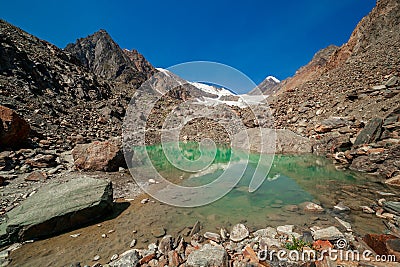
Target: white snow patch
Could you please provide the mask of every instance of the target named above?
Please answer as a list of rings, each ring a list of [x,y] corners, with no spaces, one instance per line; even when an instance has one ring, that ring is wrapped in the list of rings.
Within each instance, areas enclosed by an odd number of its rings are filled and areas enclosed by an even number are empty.
[[[188,82],[197,88],[207,93],[213,94],[219,96],[227,96],[234,95],[233,93],[228,90],[224,88],[219,88],[209,85],[203,83],[195,82]]]
[[[164,74],[168,77],[172,77],[170,75],[170,72],[167,70],[162,68],[156,68],[156,69]]]
[[[272,80],[277,83],[280,83],[280,80],[273,76],[269,76],[265,79]]]

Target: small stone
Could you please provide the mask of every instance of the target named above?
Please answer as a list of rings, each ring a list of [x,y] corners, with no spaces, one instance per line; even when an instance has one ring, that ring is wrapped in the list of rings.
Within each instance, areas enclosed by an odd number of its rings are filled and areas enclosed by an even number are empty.
[[[81,234],[79,233],[75,234],[70,235],[70,237],[75,238],[79,237]]]
[[[373,209],[367,206],[360,206],[360,207],[364,213],[370,214],[374,214],[375,212]]]
[[[135,246],[137,242],[137,240],[135,239],[133,239],[130,244],[130,248],[136,247]]]
[[[115,230],[110,230],[109,229],[108,234],[115,232]]]
[[[173,267],[178,267],[183,261],[182,259],[177,252],[178,251],[173,250],[169,252],[168,253],[168,266]]]
[[[173,239],[171,235],[165,235],[161,240],[158,246],[158,249],[162,254],[167,255],[169,251],[173,250],[172,249],[173,243]]]
[[[259,245],[260,249],[264,250],[272,248],[280,248],[282,245],[280,241],[279,243],[279,240],[273,238],[269,238],[268,237],[264,238],[261,238],[259,242]]]
[[[294,225],[285,225],[283,226],[278,226],[277,229],[277,233],[282,235],[286,235],[290,236],[293,233]]]
[[[199,233],[200,231],[200,222],[198,221],[197,220],[192,228],[192,230],[191,230],[189,235],[192,236],[195,234]]]
[[[46,177],[43,175],[44,174],[38,171],[35,171],[29,174],[25,177],[25,181],[36,181],[34,182],[42,181],[46,180]]]
[[[297,212],[299,209],[300,208],[296,205],[286,205],[285,207],[284,205],[284,210],[291,212]]]
[[[103,238],[107,238],[107,235],[106,234],[102,234],[101,237]]]
[[[339,239],[344,237],[344,236],[335,226],[331,226],[326,228],[314,231],[313,231],[312,235],[313,233],[314,240],[334,240]]]
[[[146,198],[141,200],[141,204],[145,204],[149,202],[149,200],[150,199]]]
[[[110,257],[110,261],[114,261],[118,259],[119,255],[117,254],[113,254],[111,258]]]
[[[157,182],[153,179],[149,179],[148,181],[150,184],[154,184]]]
[[[377,85],[375,86],[374,86],[370,89],[375,90],[382,90],[386,89],[386,85]]]
[[[268,227],[264,229],[260,229],[253,233],[254,236],[257,237],[264,237],[275,238],[277,235],[277,230],[275,228],[271,227]]]
[[[206,232],[204,235],[205,238],[211,240],[215,241],[216,242],[220,242],[221,240],[221,238],[219,234],[210,232]]]
[[[338,212],[343,212],[350,211],[350,208],[346,206],[341,202],[340,202],[332,208],[334,209],[334,210]]]
[[[319,213],[324,211],[324,210],[320,205],[310,202],[306,202],[305,204],[304,211],[310,212],[314,212]]]
[[[100,260],[101,257],[99,255],[95,255],[97,256],[94,256],[93,261],[97,261]]]
[[[152,243],[148,245],[148,249],[152,251],[154,251],[159,247],[154,243]]]
[[[222,239],[222,240],[226,240],[228,237],[228,233],[226,229],[225,228],[221,228],[220,231],[220,235]]]
[[[249,235],[249,231],[245,225],[241,224],[238,224],[233,227],[231,232],[230,233],[230,239],[235,242],[239,242],[248,237]]]
[[[345,229],[349,232],[352,232],[352,228],[351,224],[345,221],[344,221],[337,217],[335,217],[336,220],[345,228],[347,228]]]
[[[158,238],[164,236],[166,232],[164,228],[162,227],[157,227],[153,229],[152,230],[151,232],[154,237]]]

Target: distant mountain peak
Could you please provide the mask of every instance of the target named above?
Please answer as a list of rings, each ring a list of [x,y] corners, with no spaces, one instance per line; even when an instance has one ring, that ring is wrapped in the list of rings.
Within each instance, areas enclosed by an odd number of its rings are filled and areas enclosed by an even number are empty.
[[[81,62],[81,63],[95,74],[108,80],[113,80],[125,83],[129,83],[133,80],[141,79],[142,80],[151,76],[155,71],[154,67],[136,50],[121,49],[118,44],[114,41],[106,30],[102,29],[84,38],[78,39],[74,44],[68,44],[64,50],[78,58]]]

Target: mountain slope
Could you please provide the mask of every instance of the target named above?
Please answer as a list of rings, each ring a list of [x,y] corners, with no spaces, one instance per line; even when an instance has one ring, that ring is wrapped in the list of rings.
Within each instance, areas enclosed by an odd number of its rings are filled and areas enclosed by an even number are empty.
[[[118,45],[105,30],[101,30],[84,38],[79,39],[73,44],[68,44],[64,50],[79,59],[81,63],[96,75],[105,79],[126,84],[132,84],[136,87],[154,74],[156,70],[137,50],[122,50]]]
[[[398,107],[400,102],[397,88],[390,91],[383,90],[375,92],[370,88],[385,83],[392,75],[399,76],[400,56],[399,58],[400,40],[400,3],[396,0],[382,0],[377,2],[377,6],[358,24],[348,42],[338,49],[331,47],[325,55],[331,55],[320,62],[324,63],[313,66],[312,62],[298,71],[294,77],[282,82],[281,93],[269,100],[275,110],[276,126],[281,127],[287,127],[297,130],[300,122],[314,125],[318,122],[331,116],[353,116],[358,120],[366,121],[375,116],[383,116],[390,112],[391,108]],[[308,128],[306,135],[312,135],[315,133]]]
[[[94,140],[105,140],[121,134],[121,127],[126,108],[135,89],[156,70],[136,51],[122,51],[103,30],[97,36],[99,43],[92,46],[82,39],[81,44],[88,44],[88,50],[80,50],[81,54],[73,55],[10,24],[0,19],[0,103],[15,110],[27,120],[33,129],[33,141],[50,143],[50,148],[65,150],[70,149],[77,142],[88,142]]]
[[[270,95],[276,92],[280,87],[280,81],[276,78],[272,76],[267,76],[258,86],[248,93],[248,95],[256,95],[261,93],[266,95]]]

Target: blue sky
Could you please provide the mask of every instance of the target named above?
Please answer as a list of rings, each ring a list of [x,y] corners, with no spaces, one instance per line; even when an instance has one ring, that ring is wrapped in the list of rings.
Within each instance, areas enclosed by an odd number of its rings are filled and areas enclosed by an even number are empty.
[[[318,50],[332,44],[340,45],[347,41],[352,31],[361,18],[370,12],[377,0],[333,0],[231,1],[223,0],[181,1],[177,0],[161,1],[113,1],[109,0],[87,1],[18,1],[0,0],[0,17],[25,30],[62,48],[68,43],[73,42],[78,38],[86,36],[102,28],[108,31],[113,38],[122,48],[137,49],[155,66],[166,68],[173,65],[189,61],[215,61],[234,67],[247,75],[257,84],[270,74],[280,79],[293,75],[298,68],[307,63]]]

